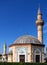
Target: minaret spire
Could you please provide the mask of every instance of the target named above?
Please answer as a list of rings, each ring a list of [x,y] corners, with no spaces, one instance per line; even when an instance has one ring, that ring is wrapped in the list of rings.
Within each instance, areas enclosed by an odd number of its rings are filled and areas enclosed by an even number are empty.
[[[39,4],[38,10],[38,14],[41,14],[41,11],[40,6]]]
[[[43,19],[42,18],[42,15],[40,7],[40,4],[38,8],[38,12],[37,19],[39,20]],[[40,22],[41,22],[42,21],[40,21]]]

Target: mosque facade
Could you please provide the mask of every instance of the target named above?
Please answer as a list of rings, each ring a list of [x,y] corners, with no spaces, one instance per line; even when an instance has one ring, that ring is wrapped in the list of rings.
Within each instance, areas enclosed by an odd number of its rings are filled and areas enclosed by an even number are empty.
[[[41,63],[45,62],[44,57],[44,49],[45,45],[43,43],[43,30],[44,20],[42,18],[42,14],[40,9],[39,7],[38,12],[37,18],[36,22],[38,34],[38,38],[36,38],[30,35],[25,35],[21,36],[15,40],[13,44],[9,46],[9,51],[7,55],[6,52],[6,44],[4,44],[4,53],[2,55],[2,60],[9,62],[41,62],[39,63],[43,62]]]

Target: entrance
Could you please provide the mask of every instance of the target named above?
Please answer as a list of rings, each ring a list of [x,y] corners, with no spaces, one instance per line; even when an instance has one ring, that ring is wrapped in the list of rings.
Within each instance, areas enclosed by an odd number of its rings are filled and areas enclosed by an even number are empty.
[[[40,55],[36,55],[36,62],[40,62]]]
[[[20,62],[25,62],[25,55],[19,55]]]

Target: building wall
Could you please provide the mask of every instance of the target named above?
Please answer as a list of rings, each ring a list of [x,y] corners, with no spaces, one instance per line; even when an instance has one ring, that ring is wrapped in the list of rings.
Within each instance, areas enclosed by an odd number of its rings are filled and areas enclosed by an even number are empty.
[[[10,54],[8,56],[8,62],[13,62],[13,56],[14,55]]]
[[[13,53],[13,57],[12,56],[8,56],[8,62],[13,62],[19,62],[18,58],[19,60],[19,54],[25,54],[26,57],[25,63],[26,62],[36,62],[35,59],[35,55],[34,57],[35,53],[34,54],[35,50],[39,49],[41,54],[40,58],[41,56],[41,58],[40,62],[44,62],[44,47],[40,46],[35,46],[30,44],[24,45],[25,44],[19,45],[21,44],[10,47],[12,49]],[[13,59],[13,61],[12,61],[12,57]],[[25,49],[25,53],[24,52]],[[18,54],[18,52],[19,52],[19,53]]]
[[[37,50],[41,51],[39,52],[41,53],[37,53],[40,54],[40,59],[41,57],[40,62],[44,62],[44,47],[42,46],[32,46],[32,62],[36,62],[35,59],[35,53],[33,53]]]
[[[10,48],[13,50],[13,62],[20,62],[18,60],[18,58],[17,54],[18,56],[18,50],[17,52],[18,48],[20,49],[21,48],[28,50],[27,54],[28,58],[27,60],[26,58],[26,62],[31,62],[31,45],[16,45]],[[8,62],[10,61],[12,60],[8,60]],[[10,58],[12,57],[7,56]]]
[[[13,62],[13,57],[12,53],[9,52],[13,51],[13,47],[11,47],[10,49],[9,47],[8,56],[8,62]]]

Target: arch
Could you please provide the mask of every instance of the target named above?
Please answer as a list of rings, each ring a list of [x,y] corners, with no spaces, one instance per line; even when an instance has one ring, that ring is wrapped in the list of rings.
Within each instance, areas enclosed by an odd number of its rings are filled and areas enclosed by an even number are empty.
[[[41,62],[41,53],[40,49],[36,49],[34,52],[34,62]]]
[[[21,46],[23,47],[18,47],[16,48],[17,54],[16,53],[17,57],[16,55],[16,61],[19,62],[20,62],[20,56],[24,56],[25,58],[25,62],[28,62],[28,49],[29,48],[25,47]]]
[[[36,49],[35,52],[36,53],[41,53],[40,49]]]

